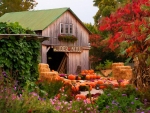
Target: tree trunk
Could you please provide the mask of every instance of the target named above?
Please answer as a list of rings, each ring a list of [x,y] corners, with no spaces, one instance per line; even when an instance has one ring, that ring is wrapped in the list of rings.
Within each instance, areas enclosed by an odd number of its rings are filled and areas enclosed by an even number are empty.
[[[141,59],[140,57],[140,60],[135,59],[137,60],[134,62],[133,76],[131,80],[131,83],[135,85],[138,89],[146,89],[150,88],[150,70],[149,65],[148,67],[145,61],[147,60],[145,58]]]

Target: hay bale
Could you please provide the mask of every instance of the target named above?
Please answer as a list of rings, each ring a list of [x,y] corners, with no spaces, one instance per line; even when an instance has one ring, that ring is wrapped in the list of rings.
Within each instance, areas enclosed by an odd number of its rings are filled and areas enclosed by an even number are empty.
[[[40,63],[39,63],[38,67],[39,75],[39,79],[44,81],[48,81],[49,82],[56,78],[60,77],[59,76],[57,71],[51,71],[48,64]]]
[[[132,71],[131,66],[124,66],[124,64],[122,63],[113,63],[112,66],[112,71],[113,77],[117,80],[121,80],[125,79],[130,80],[132,77]]]
[[[40,80],[46,81],[50,82],[51,81],[59,76],[58,73],[59,72],[41,72],[40,77],[39,75]]]

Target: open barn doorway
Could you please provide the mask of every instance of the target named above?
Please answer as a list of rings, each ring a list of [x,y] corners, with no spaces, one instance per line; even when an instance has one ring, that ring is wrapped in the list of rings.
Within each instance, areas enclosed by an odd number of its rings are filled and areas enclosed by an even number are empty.
[[[67,69],[67,57],[65,53],[66,52],[55,52],[54,53],[53,48],[50,48],[48,52],[47,53],[47,63],[48,63],[51,70],[54,70],[59,72],[60,73],[66,73]]]

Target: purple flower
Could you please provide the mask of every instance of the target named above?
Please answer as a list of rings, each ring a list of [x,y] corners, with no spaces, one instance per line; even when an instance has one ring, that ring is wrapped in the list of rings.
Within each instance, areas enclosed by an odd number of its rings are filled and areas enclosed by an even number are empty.
[[[135,98],[135,100],[138,100],[138,98]]]
[[[131,102],[131,104],[134,104],[134,102]]]
[[[2,72],[2,73],[4,77],[7,77],[7,75],[5,71]]]
[[[109,96],[112,94],[107,94]]]
[[[109,106],[107,104],[106,109],[109,109]]]
[[[128,96],[126,94],[122,94],[122,96]]]

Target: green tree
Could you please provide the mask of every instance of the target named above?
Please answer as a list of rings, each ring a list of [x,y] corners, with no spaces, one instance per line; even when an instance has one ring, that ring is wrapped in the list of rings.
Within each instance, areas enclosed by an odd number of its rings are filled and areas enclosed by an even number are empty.
[[[11,12],[12,12],[27,11],[33,9],[37,4],[38,3],[34,1],[36,0],[0,0],[0,7],[1,11],[0,12],[0,16],[1,16],[6,13]]]
[[[90,23],[84,23],[84,24],[92,34],[99,34],[100,31],[99,31],[97,26],[93,25]]]
[[[93,0],[94,4],[93,5],[99,8],[99,9],[93,18],[94,18],[95,25],[98,25],[99,21],[102,17],[109,17],[112,12],[113,12],[119,7],[127,3],[128,2],[130,2],[130,0]]]

